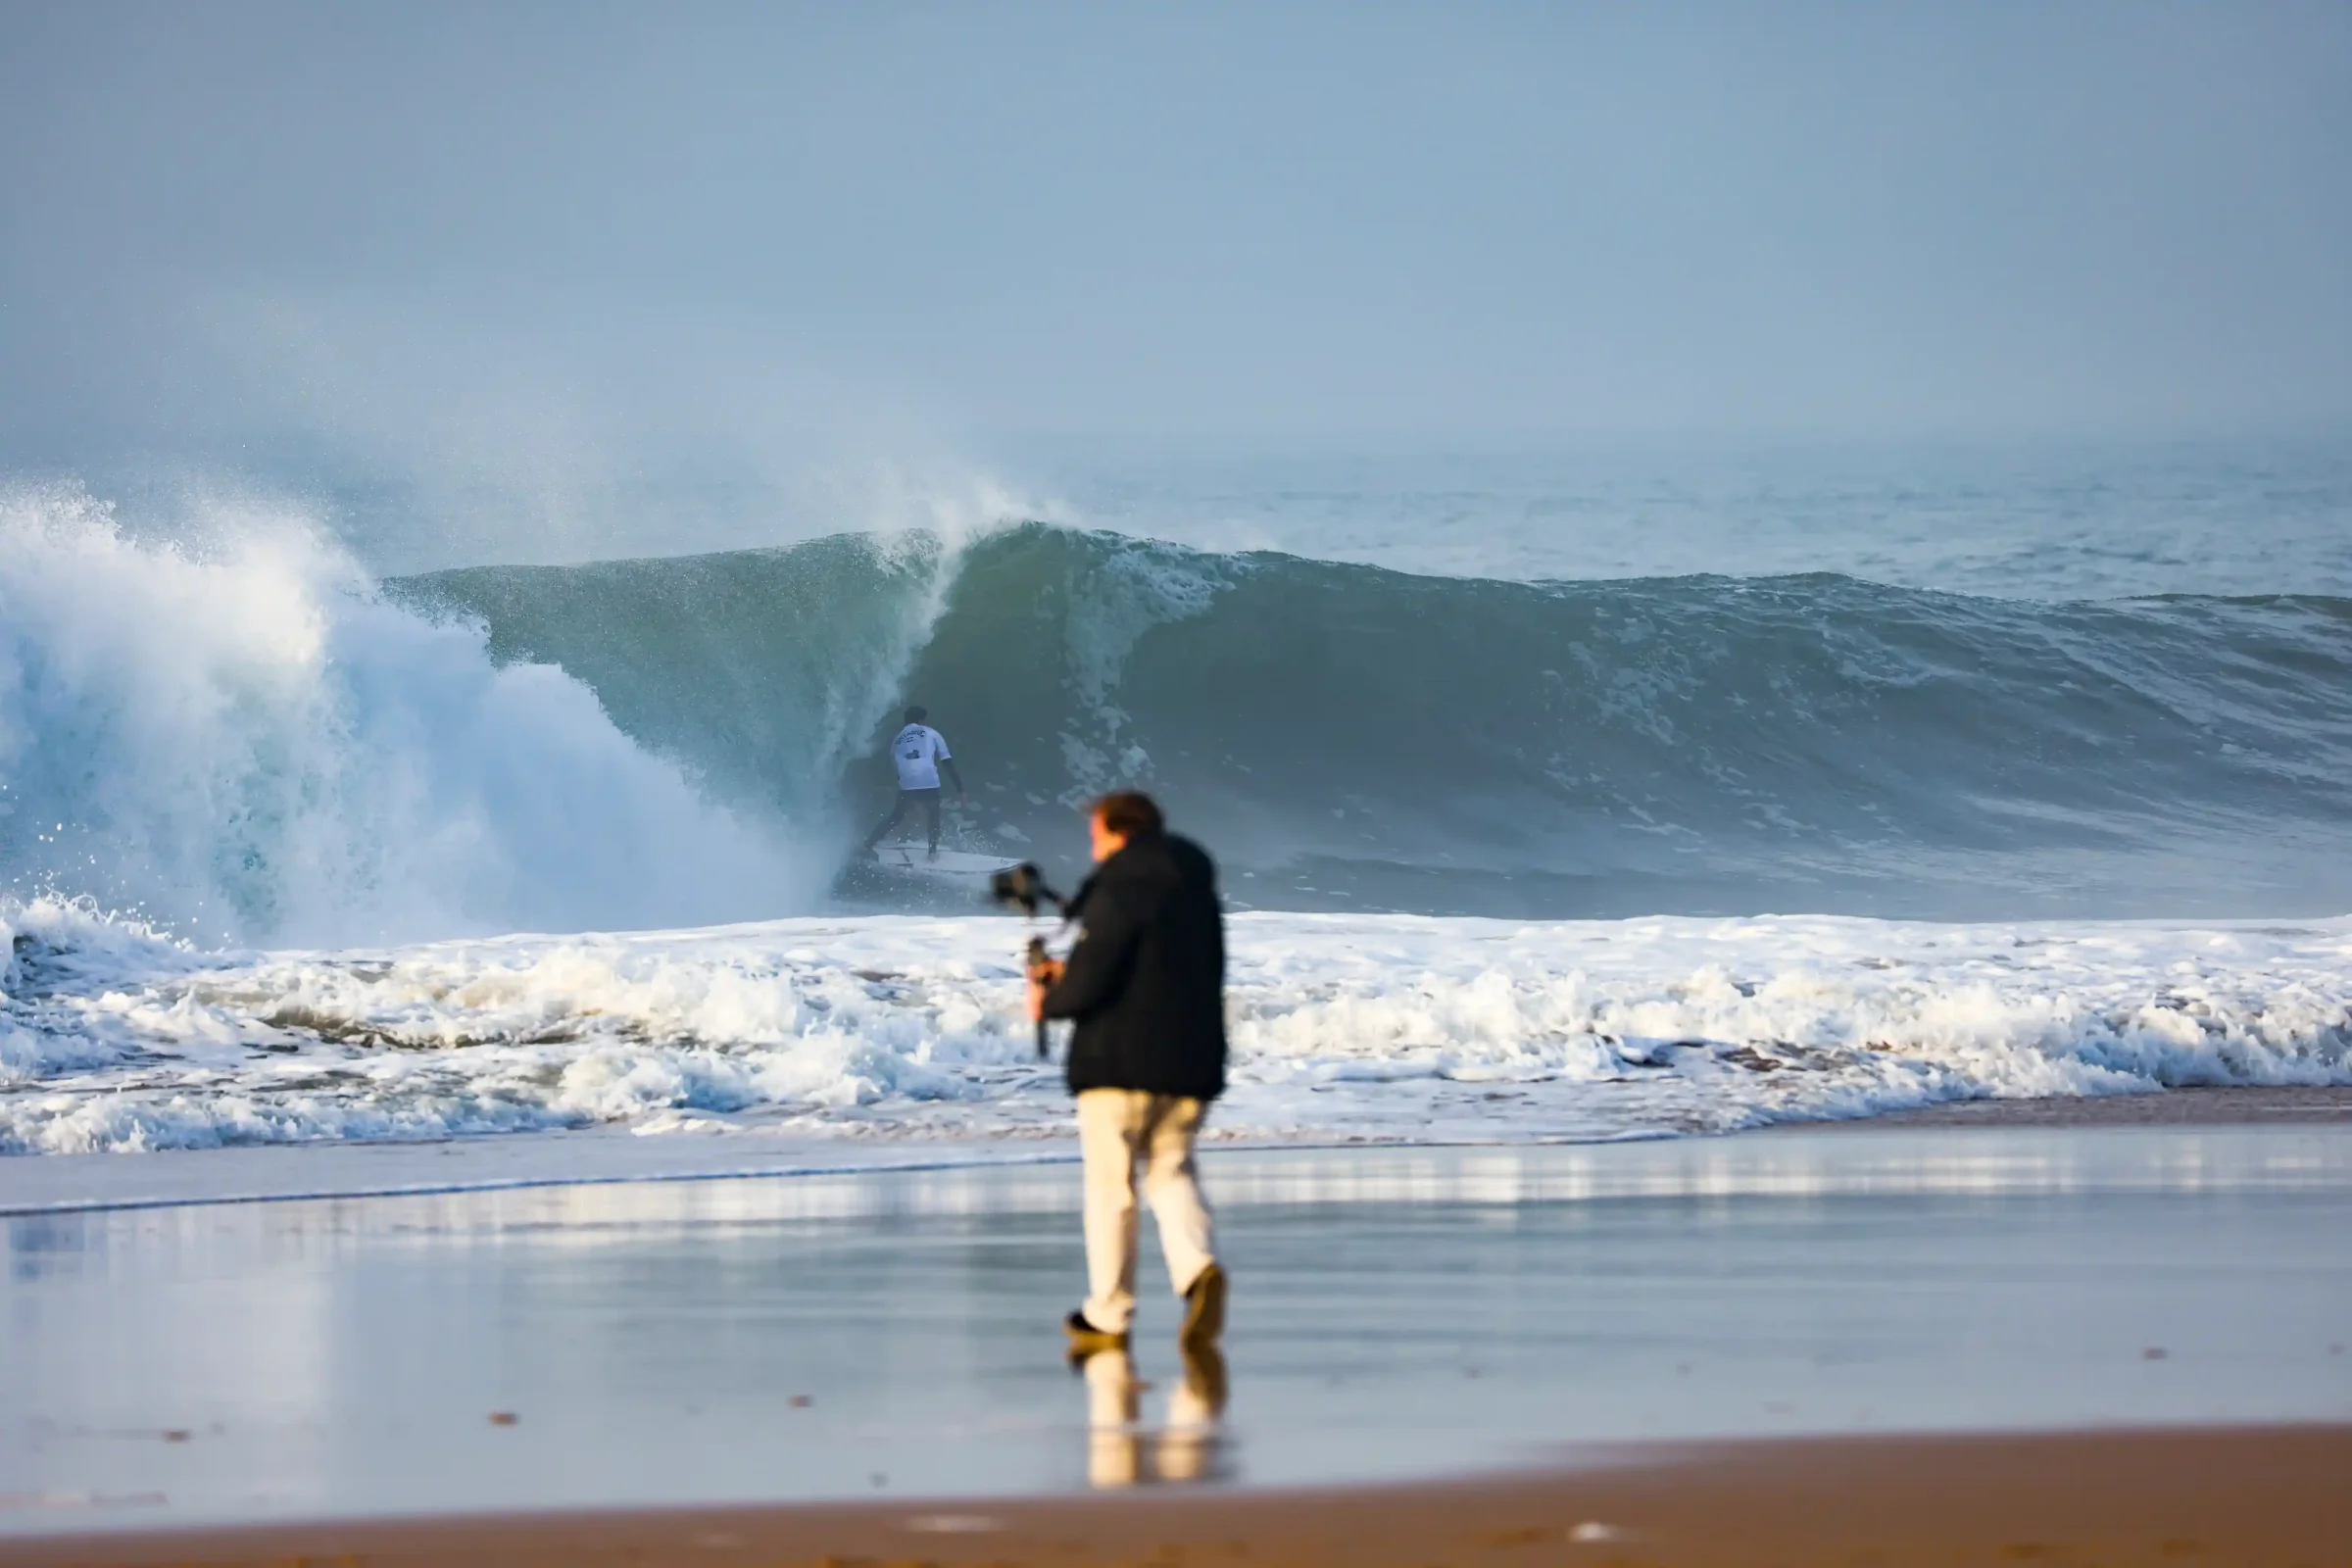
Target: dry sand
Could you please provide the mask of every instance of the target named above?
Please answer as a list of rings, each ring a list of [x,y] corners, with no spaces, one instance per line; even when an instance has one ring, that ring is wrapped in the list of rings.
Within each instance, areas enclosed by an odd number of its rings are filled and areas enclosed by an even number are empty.
[[[2352,1426],[2028,1435],[1803,1440],[1631,1449],[1544,1475],[1296,1493],[1162,1489],[1007,1501],[711,1509],[313,1525],[0,1542],[0,1565],[380,1563],[691,1565],[707,1568],[781,1565],[1103,1568],[1107,1565],[1347,1565],[1350,1568],[1536,1568],[1540,1565],[1853,1565],[1970,1564],[2352,1565]]]

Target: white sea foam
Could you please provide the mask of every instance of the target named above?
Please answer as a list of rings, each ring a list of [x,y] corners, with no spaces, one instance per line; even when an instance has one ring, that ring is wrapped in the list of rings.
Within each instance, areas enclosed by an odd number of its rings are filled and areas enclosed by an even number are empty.
[[[1726,1130],[1779,1120],[1855,1116],[1951,1099],[2145,1092],[2176,1085],[2352,1083],[2352,918],[2285,925],[2140,923],[1934,925],[1825,917],[1520,923],[1430,917],[1243,914],[1232,921],[1233,1089],[1214,1118],[1220,1135],[1279,1140],[1533,1141]],[[42,900],[0,909],[14,952],[0,1016],[0,1148],[28,1152],[443,1136],[605,1125],[657,1134],[1020,1137],[1062,1128],[1067,1112],[1056,1069],[1037,1063],[1019,1006],[1018,927],[1003,919],[812,918],[683,932],[498,938],[342,952],[203,952],[68,905]]]

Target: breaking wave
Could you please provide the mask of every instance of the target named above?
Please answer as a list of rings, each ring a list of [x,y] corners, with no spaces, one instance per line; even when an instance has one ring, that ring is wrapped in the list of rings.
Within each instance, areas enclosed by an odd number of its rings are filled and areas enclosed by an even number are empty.
[[[0,884],[22,901],[50,892],[212,940],[338,944],[466,932],[678,923],[762,913],[814,902],[824,883],[779,823],[713,805],[679,764],[655,756],[616,729],[588,686],[549,664],[491,660],[478,627],[428,619],[385,599],[364,574],[294,517],[242,516],[209,552],[137,541],[101,505],[72,490],[0,497]]]
[[[1264,553],[1219,554],[1028,523],[967,541],[846,535],[785,549],[561,567],[477,567],[376,584],[298,519],[243,514],[209,548],[142,542],[78,492],[15,492],[0,511],[0,1152],[411,1138],[555,1128],[1017,1136],[1062,1122],[1058,1079],[1030,1056],[1009,925],[871,913],[833,877],[861,818],[888,791],[882,743],[903,701],[930,706],[975,790],[962,841],[1075,867],[1078,802],[1114,783],[1145,783],[1220,855],[1235,906],[1235,1090],[1219,1128],[1260,1138],[1614,1138],[1854,1114],[1957,1098],[2140,1092],[2177,1084],[2352,1082],[2352,936],[2339,914],[2352,854],[2352,601],[2319,595],[2026,603],[1887,587],[1838,575],[1538,583],[1428,577]]]
[[[855,815],[878,807],[889,788],[880,754],[898,698],[923,701],[956,747],[980,806],[961,828],[966,847],[1076,858],[1072,805],[1117,782],[1152,786],[1225,858],[1244,905],[1556,916],[1804,909],[1926,917],[2325,912],[2340,900],[2352,854],[2352,599],[2165,597],[2051,605],[1894,588],[1836,575],[1540,583],[1428,577],[1265,553],[1224,555],[1029,523],[953,551],[846,536],[782,550],[564,567],[484,567],[398,582],[407,602],[480,621],[496,659],[555,664],[593,688],[622,730],[694,769],[742,808]]]

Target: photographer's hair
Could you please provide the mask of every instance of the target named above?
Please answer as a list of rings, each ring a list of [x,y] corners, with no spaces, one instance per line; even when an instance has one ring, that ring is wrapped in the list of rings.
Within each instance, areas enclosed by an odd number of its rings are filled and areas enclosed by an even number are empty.
[[[928,715],[927,710],[924,707],[918,705],[909,707],[905,710],[904,722],[910,724],[925,722]]]
[[[1164,831],[1165,821],[1160,808],[1148,795],[1135,791],[1115,791],[1098,798],[1090,808],[1090,816],[1101,820],[1108,831],[1129,838],[1154,835]]]

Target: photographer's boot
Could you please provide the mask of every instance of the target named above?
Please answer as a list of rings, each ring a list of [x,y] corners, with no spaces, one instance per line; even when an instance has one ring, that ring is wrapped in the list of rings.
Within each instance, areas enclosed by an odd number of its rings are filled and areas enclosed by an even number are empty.
[[[1064,1325],[1070,1344],[1070,1351],[1075,1358],[1105,1350],[1127,1350],[1130,1336],[1124,1332],[1115,1333],[1095,1327],[1080,1308],[1069,1313]]]
[[[1228,1281],[1222,1267],[1211,1261],[1200,1273],[1185,1293],[1186,1313],[1179,1337],[1181,1345],[1188,1348],[1213,1346],[1223,1331]]]

